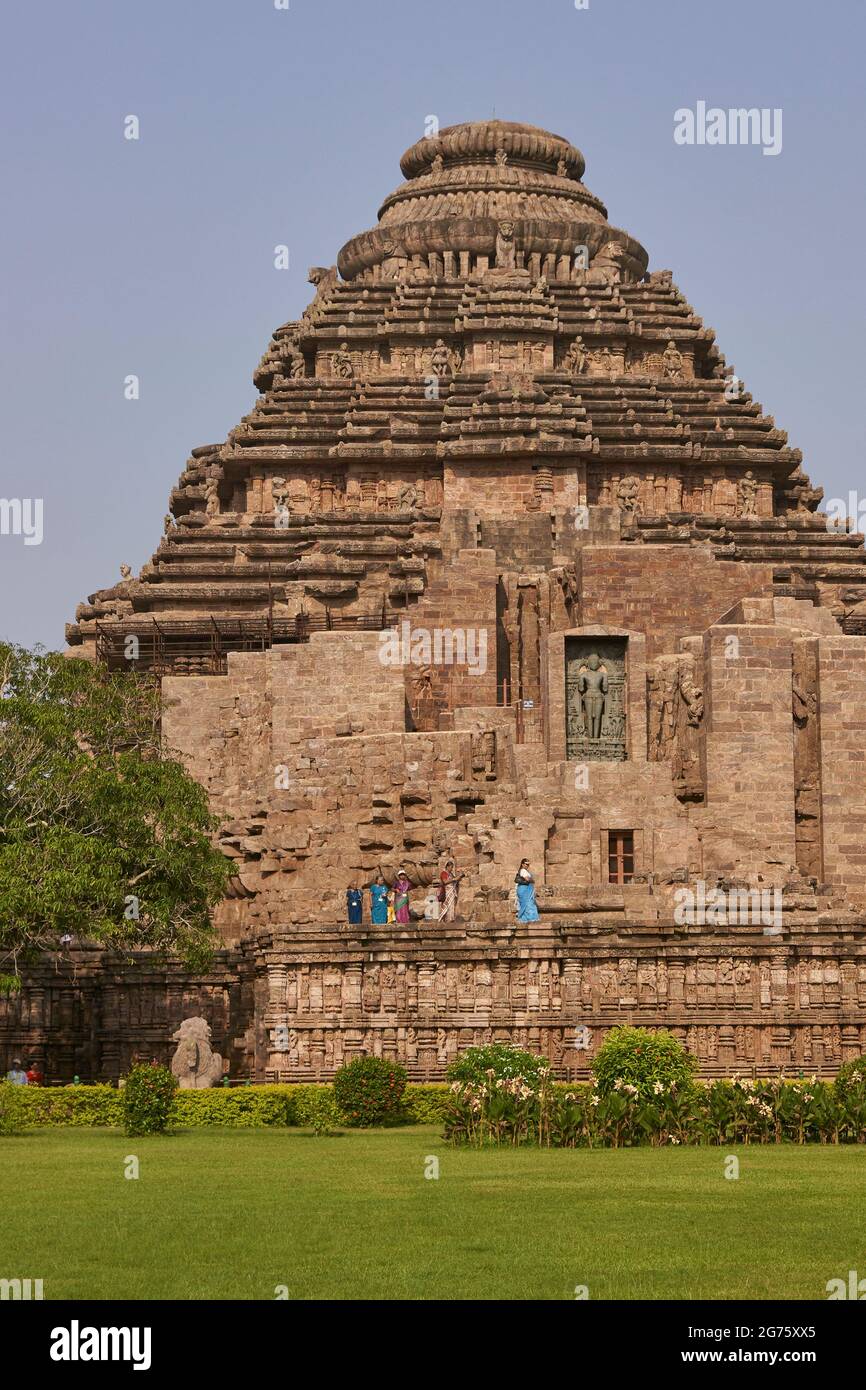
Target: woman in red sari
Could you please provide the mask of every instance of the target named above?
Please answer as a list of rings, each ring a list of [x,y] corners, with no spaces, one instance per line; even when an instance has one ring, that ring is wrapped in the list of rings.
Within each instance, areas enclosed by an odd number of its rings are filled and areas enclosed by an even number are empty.
[[[398,923],[406,924],[410,923],[409,906],[409,890],[412,885],[402,866],[393,885],[394,898],[395,918]]]

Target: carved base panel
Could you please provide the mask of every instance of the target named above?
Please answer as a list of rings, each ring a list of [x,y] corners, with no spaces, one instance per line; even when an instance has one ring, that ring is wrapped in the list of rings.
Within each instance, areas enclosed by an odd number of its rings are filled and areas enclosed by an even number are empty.
[[[538,926],[521,933],[510,924],[464,932],[414,927],[393,942],[348,940],[344,933],[311,930],[220,953],[207,977],[192,980],[176,968],[155,969],[147,963],[101,965],[98,951],[32,971],[19,997],[0,1000],[0,1066],[5,1072],[14,1057],[39,1061],[50,1083],[117,1079],[137,1059],[171,1061],[172,1035],[185,1017],[203,1016],[212,1029],[212,1048],[229,1060],[231,1077],[282,1081],[326,1079],[347,1060],[369,1052],[403,1062],[413,1079],[441,1079],[460,1049],[498,1040],[547,1056],[559,1076],[587,1077],[591,1059],[610,1027],[624,1023],[671,1030],[698,1057],[703,1075],[776,1073],[833,1075],[842,1062],[866,1053],[866,941],[827,931],[817,938],[770,944],[760,938],[664,939],[652,944],[626,937],[578,941]]]

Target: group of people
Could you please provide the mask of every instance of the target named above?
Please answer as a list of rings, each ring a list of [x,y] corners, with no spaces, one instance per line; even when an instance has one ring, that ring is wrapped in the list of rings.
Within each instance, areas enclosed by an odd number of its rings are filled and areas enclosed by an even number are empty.
[[[36,1061],[31,1061],[28,1071],[24,1071],[20,1057],[12,1060],[12,1067],[7,1071],[6,1080],[13,1084],[43,1086],[45,1081],[44,1075]]]
[[[347,920],[350,925],[359,925],[363,922],[364,892],[370,892],[370,920],[373,925],[406,924],[410,922],[410,891],[413,885],[405,869],[401,867],[390,886],[381,871],[370,885],[359,887],[355,885],[346,889]],[[425,908],[425,917],[433,916],[437,920],[455,920],[459,885],[465,873],[455,871],[454,862],[449,860],[440,874],[440,882],[430,909]]]
[[[414,886],[402,866],[390,886],[381,871],[371,884],[360,887],[353,885],[346,890],[347,922],[351,925],[360,925],[363,920],[365,891],[370,894],[370,920],[373,925],[406,924],[410,922],[410,890]],[[438,887],[428,895],[424,913],[425,918],[441,921],[454,921],[457,917],[459,887],[466,872],[455,870],[454,861],[448,860],[440,873]],[[528,859],[523,858],[515,876],[515,910],[518,921],[536,921],[540,918],[536,901],[534,879]]]

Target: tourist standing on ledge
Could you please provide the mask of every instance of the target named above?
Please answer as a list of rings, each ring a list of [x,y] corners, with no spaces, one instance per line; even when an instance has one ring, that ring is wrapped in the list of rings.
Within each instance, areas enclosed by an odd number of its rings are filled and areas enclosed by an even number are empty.
[[[354,925],[361,924],[362,920],[363,898],[362,891],[354,886],[347,889],[346,893],[347,909],[347,922]]]
[[[393,886],[395,919],[397,923],[406,924],[410,923],[409,906],[409,891],[411,884],[405,870],[401,866]]]
[[[369,885],[371,900],[371,920],[373,925],[386,925],[388,920],[388,903],[389,891],[382,872],[380,872],[373,883]]]
[[[32,1060],[26,1074],[27,1084],[34,1086],[43,1086],[45,1081],[44,1074],[39,1067],[37,1061]]]
[[[22,1063],[20,1058],[14,1058],[12,1062],[12,1067],[7,1073],[6,1079],[13,1084],[20,1085],[28,1085],[27,1073],[23,1070]]]
[[[530,870],[528,859],[524,858],[521,862],[515,880],[517,903],[517,920],[526,922],[540,920],[535,895],[534,878]]]
[[[463,871],[455,873],[453,861],[448,860],[440,875],[439,901],[440,905],[439,920],[455,921],[457,902],[460,882],[465,875]]]

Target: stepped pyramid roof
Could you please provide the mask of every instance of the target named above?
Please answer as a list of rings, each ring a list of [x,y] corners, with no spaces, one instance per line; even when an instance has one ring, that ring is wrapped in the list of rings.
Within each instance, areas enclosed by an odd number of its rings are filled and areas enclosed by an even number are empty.
[[[609,223],[605,206],[583,183],[584,157],[567,139],[530,125],[489,119],[448,127],[416,142],[400,160],[405,181],[382,202],[377,226],[349,239],[333,265],[309,271],[317,292],[300,319],[278,326],[254,374],[258,401],[223,443],[195,447],[171,496],[162,542],[139,575],[92,594],[67,630],[69,644],[116,650],[120,633],[160,628],[188,635],[247,630],[308,616],[311,622],[349,621],[382,625],[396,593],[421,595],[443,565],[443,518],[466,507],[467,492],[454,484],[459,474],[483,466],[568,471],[587,506],[620,507],[623,539],[631,544],[706,544],[725,557],[772,562],[783,592],[810,597],[829,584],[838,617],[866,592],[862,537],[829,532],[798,452],[744,386],[667,270],[648,270],[648,253],[633,236]],[[565,494],[545,480],[523,507],[556,513]]]

